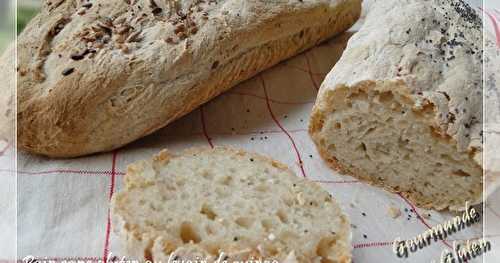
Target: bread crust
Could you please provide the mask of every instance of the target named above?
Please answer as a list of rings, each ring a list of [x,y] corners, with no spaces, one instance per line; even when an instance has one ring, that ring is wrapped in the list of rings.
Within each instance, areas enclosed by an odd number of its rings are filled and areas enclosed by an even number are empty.
[[[235,0],[220,1],[214,4],[203,4],[198,8],[193,1],[183,1],[175,14],[169,14],[169,7],[161,5],[154,10],[146,0],[132,1],[131,6],[122,0],[97,0],[89,10],[74,1],[62,0],[44,8],[19,37],[18,48],[19,55],[18,108],[18,146],[25,151],[55,157],[72,157],[115,149],[157,130],[240,82],[349,28],[360,16],[360,0],[282,1],[277,3],[266,1],[249,1],[244,4]],[[81,9],[87,13],[80,16]]]
[[[336,169],[370,183],[404,195],[421,207],[429,208],[459,210],[464,208],[465,201],[460,206],[426,201],[413,194],[411,189],[402,190],[374,181],[375,175],[364,174],[356,167],[348,169],[336,160],[341,156],[333,156],[324,143],[325,137],[320,132],[327,117],[335,114],[336,103],[344,100],[353,94],[374,90],[382,92],[387,91],[402,97],[413,111],[424,118],[417,117],[422,123],[431,127],[432,136],[456,148],[457,153],[468,155],[479,173],[473,175],[479,178],[483,167],[482,158],[483,148],[482,121],[483,117],[481,80],[482,58],[482,41],[482,24],[480,19],[470,7],[462,1],[405,1],[377,1],[373,4],[366,21],[358,33],[352,37],[342,58],[328,75],[322,85],[311,118],[310,133],[321,155]],[[471,202],[481,202],[482,196],[475,196]],[[433,113],[429,115],[418,112]]]

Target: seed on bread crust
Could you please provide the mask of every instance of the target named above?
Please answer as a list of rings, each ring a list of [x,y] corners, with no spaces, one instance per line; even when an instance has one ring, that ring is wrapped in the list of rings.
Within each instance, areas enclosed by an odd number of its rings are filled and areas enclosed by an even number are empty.
[[[73,73],[75,69],[76,68],[68,68],[62,71],[62,75],[67,76]]]

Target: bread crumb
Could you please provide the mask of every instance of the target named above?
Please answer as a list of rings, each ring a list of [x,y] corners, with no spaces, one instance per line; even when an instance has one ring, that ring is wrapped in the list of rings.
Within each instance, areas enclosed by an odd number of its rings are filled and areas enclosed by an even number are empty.
[[[401,216],[401,212],[399,208],[394,207],[390,206],[388,211],[390,216],[394,219],[399,218],[397,217]]]
[[[303,193],[301,192],[299,192],[296,197],[297,199],[298,204],[300,205],[304,205],[305,203],[304,196],[303,198]]]
[[[276,237],[272,232],[271,234],[269,234],[268,238],[271,242],[272,241],[276,239]]]
[[[264,255],[265,254],[265,250],[263,248],[261,244],[258,244],[256,248],[259,253],[259,254]]]

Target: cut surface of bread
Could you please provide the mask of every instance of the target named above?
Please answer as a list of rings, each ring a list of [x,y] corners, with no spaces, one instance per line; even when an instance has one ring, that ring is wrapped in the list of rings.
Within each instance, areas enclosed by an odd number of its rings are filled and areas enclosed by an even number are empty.
[[[274,65],[350,28],[360,15],[361,0],[273,1],[251,1],[229,0],[205,1],[190,0],[176,1],[144,0],[95,0],[88,2],[62,0],[44,2],[41,13],[34,18],[18,38],[18,146],[25,151],[55,157],[72,157],[115,149],[158,130],[235,85]]]
[[[262,156],[227,148],[189,150],[180,155],[172,155],[164,151],[149,161],[138,162],[129,166],[125,181],[125,189],[113,197],[112,212],[115,229],[125,244],[126,255],[142,261],[149,260],[167,262],[168,258],[175,257],[179,260],[193,260],[197,257],[213,262],[221,257],[229,262],[255,259],[283,262],[351,262],[351,240],[350,225],[347,218],[331,196],[317,184],[296,176],[285,166]]]
[[[350,39],[348,46],[341,59],[328,75],[323,83],[311,116],[310,133],[321,154],[333,167],[371,183],[403,194],[419,206],[426,208],[460,210],[465,208],[465,202],[476,203],[482,201],[482,154],[483,150],[482,117],[482,21],[475,11],[462,1],[449,0],[385,1],[374,1],[364,26]]]

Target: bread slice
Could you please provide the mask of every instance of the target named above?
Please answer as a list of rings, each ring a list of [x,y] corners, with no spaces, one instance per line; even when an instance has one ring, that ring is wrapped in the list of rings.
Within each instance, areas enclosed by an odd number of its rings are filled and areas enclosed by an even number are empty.
[[[419,206],[439,210],[448,208],[454,210],[465,208],[465,202],[476,203],[482,201],[482,154],[483,150],[482,131],[482,66],[483,40],[481,19],[472,8],[462,1],[450,0],[380,0],[373,3],[364,25],[350,40],[342,57],[323,82],[310,120],[310,133],[322,156],[331,163],[333,167],[371,183],[405,195]]]
[[[283,0],[277,1],[201,0],[118,0],[64,1],[45,1],[41,13],[35,17],[18,39],[18,146],[26,151],[54,157],[72,157],[115,149],[159,129],[242,81],[347,29],[359,18],[362,0],[317,0],[313,1]]]
[[[125,243],[125,255],[142,261],[167,262],[169,257],[187,260],[195,260],[197,256],[211,263],[219,257],[227,258],[228,262],[256,259],[283,262],[351,262],[351,240],[350,225],[347,218],[331,196],[317,184],[296,176],[284,165],[262,156],[228,148],[189,150],[178,156],[163,151],[151,160],[138,162],[129,166],[125,179],[125,189],[113,197],[112,216],[115,230]]]

